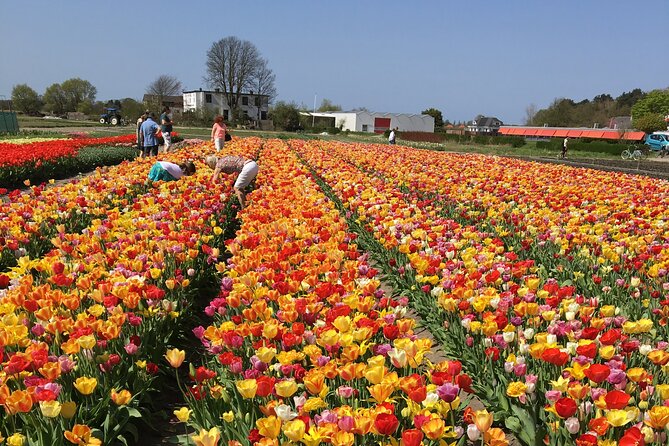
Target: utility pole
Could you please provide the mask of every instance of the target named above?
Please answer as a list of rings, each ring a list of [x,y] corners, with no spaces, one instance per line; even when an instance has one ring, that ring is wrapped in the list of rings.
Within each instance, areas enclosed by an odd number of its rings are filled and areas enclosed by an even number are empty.
[[[317,94],[315,94],[314,97],[314,103],[312,117],[312,128],[315,127],[315,118],[316,106]]]

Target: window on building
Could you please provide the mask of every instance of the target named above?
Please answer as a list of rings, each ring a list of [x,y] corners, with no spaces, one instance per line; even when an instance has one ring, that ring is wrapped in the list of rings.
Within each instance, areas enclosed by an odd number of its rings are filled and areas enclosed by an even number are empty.
[[[254,99],[254,105],[257,107],[261,106],[260,105],[260,97],[256,96]]]
[[[212,103],[212,95],[210,94],[205,94],[205,102],[208,103]]]
[[[248,98],[247,96],[243,96],[242,99],[242,105],[247,106],[248,106]]]
[[[267,112],[265,111],[261,111],[261,120],[267,120]]]
[[[249,117],[248,112],[247,110],[244,110],[243,113],[244,118],[248,118]]]
[[[229,116],[229,112],[228,110],[224,110],[223,113],[223,118],[226,122],[227,121]]]
[[[362,126],[362,130],[363,132],[367,132],[368,130],[368,125],[364,124]]]

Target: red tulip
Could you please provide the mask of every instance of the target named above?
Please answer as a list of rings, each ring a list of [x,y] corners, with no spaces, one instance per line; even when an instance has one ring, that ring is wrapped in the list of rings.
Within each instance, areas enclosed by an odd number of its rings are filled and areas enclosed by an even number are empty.
[[[374,423],[377,430],[381,435],[390,435],[394,433],[399,426],[399,422],[397,418],[394,414],[382,413],[377,416]]]
[[[583,372],[591,381],[599,384],[606,380],[610,374],[610,369],[608,366],[601,364],[593,364]]]
[[[418,429],[407,429],[402,434],[402,441],[401,446],[419,446],[421,443],[424,435],[422,431]]]
[[[622,409],[626,407],[631,397],[626,392],[618,390],[612,390],[607,393],[605,397],[606,406],[608,410],[617,409]]]
[[[547,362],[559,366],[564,366],[569,359],[569,354],[561,351],[560,349],[554,348],[547,348],[542,354],[540,358]]]
[[[641,432],[639,428],[635,427],[630,427],[621,438],[619,442],[619,446],[644,446],[645,444],[644,436]]]
[[[567,397],[563,397],[556,401],[555,406],[556,411],[560,417],[564,418],[568,418],[574,415],[577,410],[577,406],[576,402],[572,399]]]
[[[589,343],[591,344],[582,345],[578,347],[577,347],[576,351],[578,354],[592,359],[596,357],[598,350],[598,346],[594,343]]]
[[[584,434],[582,435],[576,439],[576,446],[596,446],[597,444],[597,437],[591,434]]]

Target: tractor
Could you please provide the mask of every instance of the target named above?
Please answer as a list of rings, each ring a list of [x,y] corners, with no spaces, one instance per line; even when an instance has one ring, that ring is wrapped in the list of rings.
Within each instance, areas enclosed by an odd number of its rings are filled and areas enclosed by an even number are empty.
[[[118,125],[124,125],[124,121],[118,109],[116,108],[105,108],[105,113],[101,114],[99,121],[102,124],[110,124],[115,126]]]

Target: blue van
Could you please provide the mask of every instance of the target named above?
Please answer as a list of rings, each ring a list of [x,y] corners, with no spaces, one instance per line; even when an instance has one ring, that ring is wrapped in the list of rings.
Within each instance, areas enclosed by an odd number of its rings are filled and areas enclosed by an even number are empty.
[[[654,151],[669,150],[669,132],[654,132],[654,133],[647,135],[644,142],[647,145]]]

